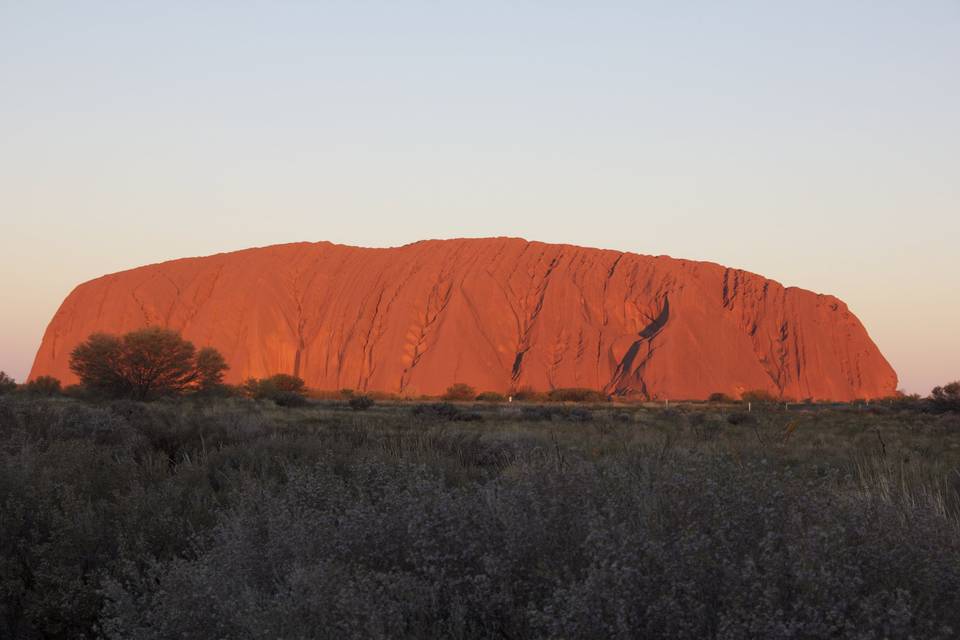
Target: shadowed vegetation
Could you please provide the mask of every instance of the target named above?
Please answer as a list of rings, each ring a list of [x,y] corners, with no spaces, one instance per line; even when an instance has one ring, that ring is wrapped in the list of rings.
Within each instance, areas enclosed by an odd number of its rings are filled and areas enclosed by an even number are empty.
[[[0,638],[388,638],[620,638],[955,637],[960,627],[959,420],[955,413],[924,413],[882,406],[815,411],[758,411],[740,415],[718,406],[683,406],[668,410],[619,405],[375,404],[354,412],[347,399],[309,402],[298,409],[245,398],[88,403],[13,393],[0,401]]]
[[[16,391],[18,386],[15,380],[3,371],[0,371],[0,395],[2,395]]]
[[[931,403],[936,410],[943,411],[960,411],[960,381],[956,381],[942,386],[938,386],[933,389],[931,395]]]
[[[70,353],[70,369],[80,380],[82,386],[90,393],[101,397],[128,398],[147,400],[194,391],[210,392],[222,385],[223,372],[229,367],[217,350],[207,347],[197,352],[193,344],[183,338],[175,331],[159,327],[147,327],[119,336],[102,333],[94,333]]]
[[[454,401],[467,401],[474,400],[477,395],[476,391],[472,386],[462,383],[456,383],[447,388],[442,397],[443,400]]]
[[[263,379],[248,379],[241,388],[241,393],[246,397],[258,400],[271,400],[281,406],[291,407],[304,405],[306,393],[305,383],[301,378],[286,374],[279,374]]]

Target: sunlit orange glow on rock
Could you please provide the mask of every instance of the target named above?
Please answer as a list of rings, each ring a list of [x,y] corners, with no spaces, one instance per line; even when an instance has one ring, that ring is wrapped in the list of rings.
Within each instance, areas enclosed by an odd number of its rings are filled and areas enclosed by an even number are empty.
[[[174,328],[196,345],[217,347],[229,361],[228,383],[285,372],[301,376],[310,388],[372,390],[411,395],[438,395],[454,382],[465,382],[480,391],[582,387],[658,399],[703,399],[715,391],[735,396],[746,390],[763,389],[782,397],[844,400],[888,396],[896,391],[897,377],[856,317],[835,297],[784,286],[754,274],[709,263],[503,238],[423,241],[390,249],[361,248],[324,243],[296,243],[172,261],[104,276],[78,286],[63,303],[47,328],[30,376],[53,375],[67,384],[77,382],[68,365],[70,351],[93,332],[121,333],[150,324]]]

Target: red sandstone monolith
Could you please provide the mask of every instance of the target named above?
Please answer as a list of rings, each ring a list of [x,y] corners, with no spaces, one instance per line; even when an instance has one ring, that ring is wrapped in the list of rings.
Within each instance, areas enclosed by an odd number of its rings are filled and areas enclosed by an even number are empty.
[[[77,382],[69,367],[69,352],[93,332],[123,333],[149,324],[174,328],[198,346],[215,346],[229,362],[228,383],[285,372],[302,377],[310,388],[393,392],[408,395],[437,395],[457,381],[481,391],[582,387],[654,399],[703,399],[715,391],[733,395],[760,388],[781,397],[844,400],[890,396],[898,386],[896,374],[846,305],[837,298],[779,284],[754,274],[709,263],[503,238],[426,241],[390,249],[359,248],[322,242],[289,244],[172,261],[108,275],[79,285],[63,302],[45,333],[29,377],[51,374],[67,384]]]

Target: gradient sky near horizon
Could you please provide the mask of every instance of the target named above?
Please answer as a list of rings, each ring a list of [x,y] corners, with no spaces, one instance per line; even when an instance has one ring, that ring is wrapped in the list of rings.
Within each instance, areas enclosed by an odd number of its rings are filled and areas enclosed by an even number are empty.
[[[64,297],[81,281],[146,263],[290,241],[323,240],[369,246],[394,246],[426,238],[505,235],[718,262],[845,299],[898,372],[903,389],[923,394],[960,373],[960,1],[671,2],[252,2],[0,2],[0,369],[24,380],[46,325]]]

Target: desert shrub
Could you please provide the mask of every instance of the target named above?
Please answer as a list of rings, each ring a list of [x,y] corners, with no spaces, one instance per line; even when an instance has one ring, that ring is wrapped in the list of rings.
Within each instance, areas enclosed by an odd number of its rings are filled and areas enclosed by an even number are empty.
[[[270,399],[274,401],[278,406],[287,407],[298,407],[305,406],[307,402],[305,395],[301,393],[291,392],[279,392],[270,396]]]
[[[0,436],[8,437],[12,434],[20,431],[20,421],[16,411],[15,411],[13,403],[7,401],[3,398],[0,398]]]
[[[537,391],[530,387],[522,387],[517,389],[511,394],[514,400],[525,402],[543,402],[549,400],[547,394]]]
[[[904,526],[893,511],[878,503],[847,501],[830,505],[829,493],[820,482],[806,490],[798,479],[751,461],[739,472],[713,460],[697,470],[682,464],[682,472],[657,480],[657,492],[673,506],[656,512],[664,521],[620,528],[615,517],[597,522],[590,539],[598,547],[590,552],[589,569],[571,585],[557,590],[539,618],[551,637],[861,637],[867,628],[880,637],[950,637],[957,619],[953,614],[935,621],[925,617],[943,605],[945,598],[933,596],[937,603],[925,600],[941,571],[928,552],[917,548],[887,556],[897,545],[887,535]],[[944,537],[947,532],[926,515],[917,525],[956,554],[960,549]],[[960,565],[947,569],[943,578],[951,584],[960,579]],[[871,522],[870,530],[850,530],[858,522]],[[872,585],[864,591],[855,585]],[[892,558],[889,566],[880,557]]]
[[[52,401],[28,396],[10,409],[19,414],[20,433],[0,429],[0,525],[0,638],[96,638],[103,598],[99,588],[102,577],[118,572],[122,563],[186,553],[194,531],[210,527],[216,514],[203,489],[205,478],[191,474],[175,479],[167,472],[167,461],[154,465],[155,458],[134,427],[110,405],[94,406],[68,401]]]
[[[895,410],[891,407],[889,405],[877,403],[871,403],[866,409],[866,411],[873,415],[888,415],[893,414]]]
[[[586,422],[593,420],[593,413],[588,409],[577,407],[562,407],[546,405],[538,405],[536,406],[528,406],[522,407],[519,418],[524,421],[555,421]]]
[[[777,397],[768,391],[761,389],[756,389],[754,390],[746,391],[741,394],[741,400],[745,402],[749,402],[757,404],[767,404],[777,402]]]
[[[225,393],[223,382],[224,372],[229,368],[224,358],[217,350],[210,347],[204,347],[197,353],[195,366],[196,372],[196,386],[199,392],[208,394]]]
[[[158,327],[149,327],[127,333],[120,337],[102,333],[93,334],[70,353],[70,368],[90,392],[107,397],[130,397],[141,401],[178,394],[198,388],[208,390],[221,383],[223,371],[228,367],[221,355],[213,348],[204,348],[198,354],[193,344],[182,338],[178,332]]]
[[[496,392],[487,391],[481,393],[477,395],[476,400],[483,402],[493,402],[497,403],[504,402],[508,399],[503,394]]]
[[[61,394],[61,384],[59,379],[51,376],[40,376],[28,382],[25,386],[25,391],[31,395],[42,396],[53,396]]]
[[[547,406],[526,406],[521,408],[519,418],[524,421],[545,421],[552,420],[555,414],[555,408]]]
[[[476,396],[476,391],[472,386],[462,383],[456,383],[447,388],[442,397],[443,400],[452,401],[466,401],[473,400]]]
[[[366,395],[356,395],[349,398],[348,404],[351,409],[355,411],[364,411],[374,406],[375,402],[372,398]]]
[[[243,396],[247,398],[256,399],[260,391],[260,380],[251,377],[243,381],[239,387]]]
[[[930,396],[933,407],[940,411],[960,411],[960,381],[956,381],[942,386],[938,386],[933,389]]]
[[[717,392],[709,394],[708,401],[714,403],[730,403],[734,402],[733,398],[725,393],[721,392]]]
[[[694,412],[686,415],[687,422],[692,428],[695,434],[702,440],[714,440],[719,437],[726,422],[723,416],[716,412]]]
[[[551,390],[548,394],[548,399],[552,401],[577,402],[601,402],[606,400],[606,396],[597,390],[584,388],[559,388]]]
[[[421,403],[414,405],[411,409],[412,415],[421,417],[440,418],[454,420],[462,411],[455,405],[448,403]]]
[[[960,412],[951,411],[940,414],[936,422],[937,426],[945,431],[960,432]]]
[[[573,422],[587,422],[592,421],[594,416],[593,412],[588,409],[575,407],[563,407],[558,415],[561,420],[565,420]]]
[[[371,390],[363,393],[378,402],[398,402],[405,399],[397,394],[390,392]]]
[[[694,411],[686,414],[685,417],[687,423],[693,426],[701,426],[709,422],[713,422],[719,418],[718,414],[713,412]]]
[[[309,397],[315,400],[336,401],[349,400],[349,396],[345,396],[338,391],[311,389],[308,392]],[[332,404],[328,403],[332,406]]]
[[[249,379],[243,384],[244,395],[254,399],[272,400],[279,406],[291,407],[302,406],[306,403],[306,393],[305,382],[301,378],[287,374],[278,374],[264,379]]]
[[[246,396],[242,386],[223,384],[210,385],[203,389],[198,388],[193,395],[196,399],[209,400],[242,397]]]
[[[727,418],[727,422],[732,425],[750,425],[757,424],[758,420],[753,414],[745,412],[736,412],[730,414]]]
[[[670,423],[677,423],[683,421],[687,415],[675,406],[668,406],[670,407],[659,408],[655,414],[663,421],[666,421]]]
[[[908,394],[899,390],[894,396],[877,400],[878,402],[890,407],[892,409],[900,411],[919,411],[925,409],[928,403],[927,399],[921,398],[919,394]]]
[[[228,637],[303,637],[329,628],[341,638],[436,637],[608,637],[613,638],[792,637],[861,637],[949,638],[960,621],[960,547],[944,523],[921,511],[912,523],[875,501],[837,501],[830,492],[830,478],[811,483],[753,460],[738,465],[724,459],[672,458],[672,473],[656,473],[619,461],[601,466],[544,464],[519,469],[512,475],[454,488],[424,466],[365,461],[339,473],[329,465],[291,466],[284,484],[239,493],[206,535],[195,539],[195,552],[146,565],[130,565],[104,582],[105,604],[100,621],[107,637],[203,637],[211,628]],[[899,542],[907,531],[924,537],[925,544],[905,547]]]
[[[0,395],[7,394],[17,390],[17,384],[14,379],[9,376],[4,372],[0,370]]]
[[[82,384],[72,384],[62,388],[62,394],[67,397],[78,400],[92,400],[98,396],[94,391]]]
[[[422,418],[440,420],[467,422],[474,421],[481,421],[484,417],[478,413],[474,412],[465,411],[456,405],[445,402],[439,403],[423,403],[415,405],[411,410],[412,415]]]

